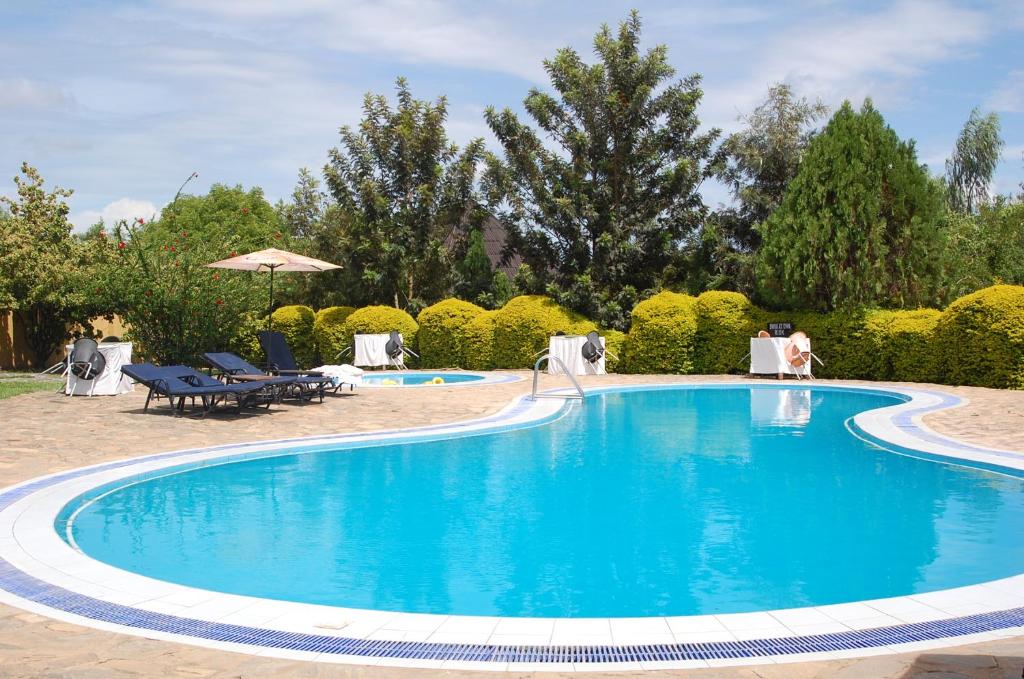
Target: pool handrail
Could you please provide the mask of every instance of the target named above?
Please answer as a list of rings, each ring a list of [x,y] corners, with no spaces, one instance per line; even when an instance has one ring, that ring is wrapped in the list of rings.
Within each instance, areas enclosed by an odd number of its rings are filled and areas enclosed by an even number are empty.
[[[539,357],[535,363],[533,371],[533,383],[531,396],[531,400],[535,400],[539,398],[577,398],[582,401],[584,398],[584,393],[578,382],[569,370],[566,364],[560,358],[549,353],[546,353]],[[540,366],[546,359],[549,363],[554,361],[571,381],[578,395],[550,394],[537,394]]]

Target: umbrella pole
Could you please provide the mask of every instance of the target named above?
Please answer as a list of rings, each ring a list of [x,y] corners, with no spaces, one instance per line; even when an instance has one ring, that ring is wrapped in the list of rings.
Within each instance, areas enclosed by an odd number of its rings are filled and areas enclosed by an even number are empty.
[[[270,298],[268,316],[268,331],[272,331],[273,298],[274,280],[275,266],[270,266]]]

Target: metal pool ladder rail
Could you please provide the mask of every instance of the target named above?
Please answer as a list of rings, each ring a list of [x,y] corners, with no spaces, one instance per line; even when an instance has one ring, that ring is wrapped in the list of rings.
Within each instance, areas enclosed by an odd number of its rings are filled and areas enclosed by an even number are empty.
[[[561,359],[550,354],[544,354],[536,360],[533,372],[533,382],[531,398],[533,400],[540,398],[553,398],[584,399],[584,393],[578,382]],[[550,394],[538,394],[538,385],[540,366],[545,360],[556,363],[570,380],[575,388],[577,395]]]

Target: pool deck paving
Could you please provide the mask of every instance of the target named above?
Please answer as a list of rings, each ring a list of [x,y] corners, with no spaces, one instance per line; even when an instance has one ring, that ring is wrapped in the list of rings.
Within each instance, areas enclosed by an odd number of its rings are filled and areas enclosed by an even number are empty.
[[[513,383],[412,388],[365,388],[329,398],[324,404],[274,406],[269,412],[219,413],[203,419],[173,417],[165,404],[143,415],[144,390],[117,397],[71,398],[40,391],[0,401],[0,488],[48,473],[151,453],[219,444],[287,438],[318,434],[359,432],[454,422],[489,415],[530,390],[529,379]],[[494,672],[412,669],[290,661],[136,637],[71,624],[0,604],[0,677],[106,678],[155,677],[239,678],[244,677],[393,677],[413,679],[440,677],[495,677]],[[1024,635],[999,640],[916,652],[837,660],[664,671],[661,676],[786,679],[878,677],[895,679],[1018,678],[1024,676]],[[1024,450],[1024,392],[901,383],[897,386],[943,391],[968,399],[967,405],[927,415],[923,422],[937,432],[974,444],[1013,451]],[[581,378],[585,387],[640,383],[730,382],[741,378],[722,376],[607,376]],[[509,676],[576,677],[582,673],[513,671]],[[595,673],[607,677],[649,676],[653,672],[615,671]],[[565,378],[542,376],[542,388],[567,387]]]

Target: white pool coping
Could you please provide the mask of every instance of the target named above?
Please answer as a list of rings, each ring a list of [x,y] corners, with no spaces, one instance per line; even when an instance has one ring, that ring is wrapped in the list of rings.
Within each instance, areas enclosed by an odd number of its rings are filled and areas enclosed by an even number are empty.
[[[626,618],[514,618],[402,613],[285,602],[197,589],[146,577],[96,561],[68,545],[53,527],[61,509],[80,495],[102,485],[173,466],[216,464],[229,455],[263,456],[281,454],[298,446],[345,444],[454,436],[526,426],[559,417],[565,406],[563,400],[519,397],[495,415],[459,423],[400,430],[283,440],[166,453],[89,467],[42,477],[1,490],[0,498],[22,495],[0,510],[0,557],[20,572],[58,588],[143,612],[166,614],[208,623],[227,623],[302,635],[402,642],[513,647],[611,647],[738,642],[783,638],[808,638],[859,630],[875,630],[916,623],[932,623],[1024,607],[1024,574],[984,583],[928,593],[831,605],[737,614]],[[279,648],[211,639],[95,620],[0,589],[0,601],[57,619],[128,634],[274,657],[371,665],[460,669],[582,671],[706,667],[845,658],[941,647],[1021,635],[1024,626],[903,643],[884,643],[868,647],[809,653],[787,652],[745,657],[603,663],[590,658],[583,662],[469,661],[359,655]],[[1024,454],[968,445],[933,432],[920,422],[924,413],[961,404],[962,400],[949,394],[922,389],[807,384],[800,387],[881,391],[906,395],[910,402],[857,414],[853,419],[861,434],[918,452],[1024,471]],[[775,389],[763,381],[651,384],[593,388],[588,391],[756,386]]]

